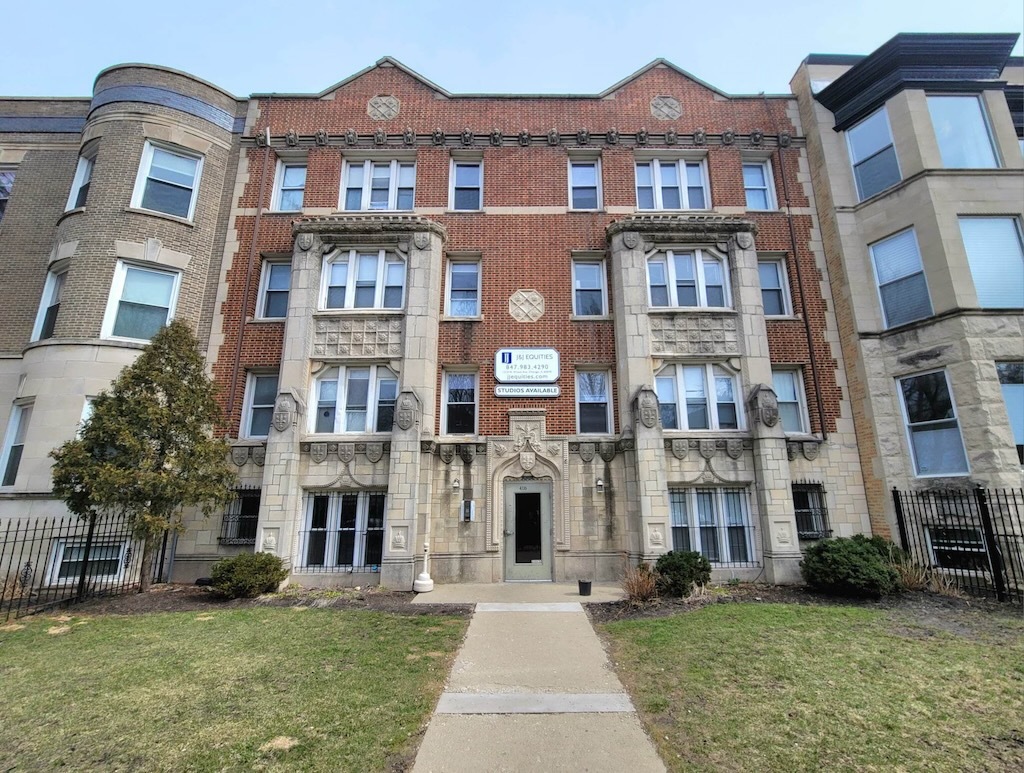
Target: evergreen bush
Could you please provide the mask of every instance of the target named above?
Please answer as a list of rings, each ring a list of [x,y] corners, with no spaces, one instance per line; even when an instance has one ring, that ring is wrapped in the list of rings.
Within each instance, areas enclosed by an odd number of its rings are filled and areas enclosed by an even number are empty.
[[[800,566],[805,583],[816,590],[832,595],[860,598],[879,598],[895,591],[898,586],[898,575],[889,562],[889,552],[884,540],[860,536],[852,538],[839,538],[824,540],[808,547]]]
[[[288,573],[279,557],[269,553],[258,552],[251,554],[247,553],[220,560],[212,566],[212,585],[216,591],[229,598],[251,598],[264,593],[275,591],[281,582],[286,578]]]
[[[696,552],[669,551],[658,558],[655,566],[655,570],[658,576],[658,590],[667,596],[684,597],[690,595],[695,584],[704,585],[710,581],[711,573],[711,567],[707,558]]]

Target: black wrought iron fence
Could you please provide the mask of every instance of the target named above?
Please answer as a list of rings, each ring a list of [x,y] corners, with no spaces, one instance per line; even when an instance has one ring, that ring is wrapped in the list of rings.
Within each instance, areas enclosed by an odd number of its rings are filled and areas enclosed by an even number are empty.
[[[965,591],[1006,601],[1024,602],[1024,489],[926,491],[916,492],[892,490],[901,545],[915,563],[939,573]]]
[[[70,515],[64,517],[22,518],[0,521],[0,618],[5,620],[96,595],[125,593],[137,589],[141,572],[141,542],[133,538],[125,516],[103,516],[84,520]],[[154,563],[155,580],[162,575],[166,548],[158,548]]]

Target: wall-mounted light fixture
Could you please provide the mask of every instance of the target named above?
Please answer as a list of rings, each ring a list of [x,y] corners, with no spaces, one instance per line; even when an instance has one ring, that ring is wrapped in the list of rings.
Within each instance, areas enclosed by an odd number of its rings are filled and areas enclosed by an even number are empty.
[[[604,493],[604,482],[602,478],[598,478],[596,481],[596,489],[598,493]]]
[[[457,478],[455,478],[452,483],[452,489],[457,492],[460,488],[460,480]]]

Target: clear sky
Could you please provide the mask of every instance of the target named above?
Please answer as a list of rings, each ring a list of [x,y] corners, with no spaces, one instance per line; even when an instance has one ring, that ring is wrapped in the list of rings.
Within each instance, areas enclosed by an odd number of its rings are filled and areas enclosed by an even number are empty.
[[[169,3],[110,0],[96,2],[5,0],[0,19],[6,65],[0,68],[0,96],[89,96],[97,72],[119,62],[147,62],[184,70],[243,97],[255,92],[317,92],[389,55],[453,93],[597,93],[660,56],[728,93],[787,92],[790,77],[807,53],[868,53],[898,32],[1024,32],[1024,8],[1018,0],[789,0],[719,0],[715,2],[625,0],[476,2],[320,0],[297,2],[179,0]]]

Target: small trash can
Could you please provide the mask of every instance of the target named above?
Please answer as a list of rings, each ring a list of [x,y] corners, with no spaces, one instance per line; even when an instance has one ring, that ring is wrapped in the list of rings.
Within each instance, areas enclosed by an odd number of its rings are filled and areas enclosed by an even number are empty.
[[[578,580],[579,596],[590,596],[592,587],[592,581],[586,580]]]

